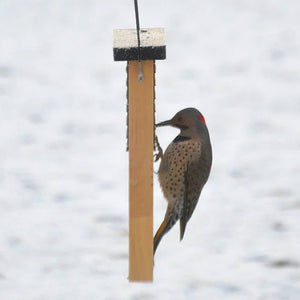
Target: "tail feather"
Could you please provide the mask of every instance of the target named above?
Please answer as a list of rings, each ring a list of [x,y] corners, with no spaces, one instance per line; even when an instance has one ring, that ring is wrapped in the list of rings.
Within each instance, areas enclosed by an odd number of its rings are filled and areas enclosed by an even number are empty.
[[[181,218],[180,221],[180,241],[182,240],[185,232],[186,225],[187,223],[185,219]]]
[[[162,238],[171,228],[175,223],[178,220],[175,220],[169,217],[165,217],[165,218],[157,231],[154,238],[153,253],[154,255],[155,253],[157,248]]]

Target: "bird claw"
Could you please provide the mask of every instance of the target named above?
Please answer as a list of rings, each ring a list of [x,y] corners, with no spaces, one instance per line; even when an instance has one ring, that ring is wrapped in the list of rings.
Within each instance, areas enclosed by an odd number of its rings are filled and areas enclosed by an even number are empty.
[[[154,162],[157,162],[161,157],[162,159],[162,152],[159,151],[158,153],[154,154]]]
[[[159,143],[157,136],[155,134],[155,141],[154,139],[155,146],[155,150],[159,151],[157,152],[159,153],[154,154],[154,162],[156,162],[161,158],[163,157],[163,151]]]

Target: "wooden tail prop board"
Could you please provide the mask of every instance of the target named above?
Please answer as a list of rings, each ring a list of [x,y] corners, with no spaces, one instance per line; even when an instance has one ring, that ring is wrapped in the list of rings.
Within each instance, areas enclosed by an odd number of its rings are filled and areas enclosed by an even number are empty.
[[[142,68],[145,80],[141,82],[137,80],[138,72],[138,61],[129,61],[128,72],[129,112],[129,217],[129,281],[153,281],[153,153],[154,95],[154,61],[149,60],[147,61],[142,61]]]

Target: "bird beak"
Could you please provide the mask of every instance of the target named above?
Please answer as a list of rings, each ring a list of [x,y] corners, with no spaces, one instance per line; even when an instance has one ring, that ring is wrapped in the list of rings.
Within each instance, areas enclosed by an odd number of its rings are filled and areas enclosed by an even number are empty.
[[[168,125],[172,125],[172,120],[166,120],[168,121],[161,122],[157,124],[156,123],[156,127],[167,126]]]

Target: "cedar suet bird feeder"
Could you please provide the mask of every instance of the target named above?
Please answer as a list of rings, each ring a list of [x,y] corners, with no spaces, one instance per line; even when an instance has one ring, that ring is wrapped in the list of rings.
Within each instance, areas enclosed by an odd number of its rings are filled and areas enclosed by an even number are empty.
[[[137,29],[115,29],[113,35],[113,53],[115,61],[127,61],[127,76],[128,118],[128,139],[129,161],[129,281],[153,281],[153,153],[155,136],[154,129],[155,67],[155,60],[161,60],[166,58],[165,32],[163,28],[155,28],[139,29],[137,7],[136,5]]]

